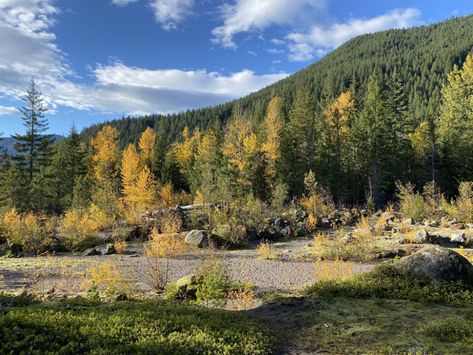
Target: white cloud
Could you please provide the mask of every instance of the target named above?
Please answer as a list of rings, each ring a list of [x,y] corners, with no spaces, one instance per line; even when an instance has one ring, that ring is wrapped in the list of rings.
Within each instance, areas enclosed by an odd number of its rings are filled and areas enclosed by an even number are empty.
[[[112,0],[112,4],[118,6],[122,7],[136,2],[139,0]]]
[[[345,23],[337,23],[325,28],[315,24],[307,33],[295,32],[291,33],[286,37],[289,42],[290,59],[296,61],[305,61],[323,55],[329,51],[332,50],[353,37],[363,34],[376,32],[393,28],[405,28],[410,27],[419,23],[421,12],[417,9],[410,8],[402,10],[394,10],[380,16],[369,19],[351,19]]]
[[[163,29],[167,30],[171,30],[176,29],[178,24],[185,20],[192,12],[192,9],[194,5],[194,0],[151,0],[150,5],[154,13],[156,21],[160,24]]]
[[[231,99],[243,96],[286,77],[286,73],[258,75],[249,70],[244,70],[228,75],[203,70],[185,71],[176,69],[164,70],[149,70],[141,68],[129,67],[121,63],[115,63],[107,66],[100,66],[95,69],[96,86],[80,89],[81,102],[88,108],[100,109],[107,111],[124,112],[134,114],[140,114],[156,112],[167,113],[222,103]]]
[[[10,106],[1,106],[0,104],[0,115],[11,115],[16,114],[18,113],[18,109],[14,107]]]
[[[91,70],[95,80],[92,84],[81,84],[76,82],[76,78],[65,61],[66,55],[60,51],[55,42],[55,36],[50,30],[55,15],[59,13],[58,9],[51,5],[53,0],[0,0],[0,93],[10,100],[22,97],[30,79],[34,78],[43,94],[51,114],[60,106],[83,110],[93,110],[123,114],[168,113],[217,104],[248,94],[285,77],[285,73],[277,74],[258,75],[248,69],[227,75],[203,70],[185,71],[176,69],[162,70],[150,70],[127,66],[118,62],[107,65],[100,65]],[[8,106],[0,106],[0,115],[16,113],[16,109]]]
[[[233,48],[237,47],[234,41],[234,36],[240,33],[262,30],[273,25],[285,25],[293,22],[304,13],[305,8],[316,9],[322,9],[325,5],[325,0],[237,0],[233,5],[227,4],[223,5],[221,9],[224,21],[223,25],[213,29],[212,33],[214,37],[213,41],[225,47]]]

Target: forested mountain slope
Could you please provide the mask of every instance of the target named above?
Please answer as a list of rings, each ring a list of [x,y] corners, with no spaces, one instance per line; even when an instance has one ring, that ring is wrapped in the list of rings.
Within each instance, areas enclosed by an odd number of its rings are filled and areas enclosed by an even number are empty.
[[[217,119],[224,120],[228,118],[235,105],[239,105],[246,110],[248,114],[256,120],[260,120],[264,115],[268,103],[271,97],[280,96],[285,99],[286,107],[290,108],[298,90],[307,90],[313,95],[314,109],[318,110],[319,104],[324,96],[333,97],[348,87],[356,79],[357,88],[356,97],[360,100],[365,93],[369,76],[376,67],[384,74],[389,75],[394,69],[399,73],[409,99],[409,109],[415,120],[420,121],[426,113],[428,101],[432,100],[433,107],[439,107],[441,87],[453,65],[462,63],[466,56],[473,46],[473,16],[454,19],[437,24],[404,30],[393,30],[360,36],[349,41],[317,62],[285,79],[241,99],[213,107],[188,111],[167,116],[161,115],[152,115],[136,118],[129,117],[116,120],[110,123],[119,130],[121,147],[130,142],[136,142],[140,134],[147,127],[155,127],[170,140],[174,140],[184,127],[205,129],[209,123]],[[82,133],[85,138],[89,138],[98,132],[104,124],[98,124],[85,129]]]

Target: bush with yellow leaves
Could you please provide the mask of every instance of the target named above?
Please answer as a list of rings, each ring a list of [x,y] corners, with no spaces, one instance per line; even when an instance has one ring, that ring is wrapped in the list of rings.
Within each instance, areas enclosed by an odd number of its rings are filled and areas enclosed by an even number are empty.
[[[323,261],[318,261],[314,262],[315,278],[318,281],[326,281],[339,280],[346,279],[352,277],[355,273],[355,268],[352,262],[343,261],[339,259],[336,259],[332,261],[325,260]]]
[[[35,215],[34,213],[20,214],[14,207],[4,215],[3,222],[3,227],[8,244],[18,244],[22,246],[24,252],[28,254],[37,254],[47,250],[52,241],[51,236],[54,229],[54,221],[49,221],[45,216]]]
[[[257,251],[262,259],[267,260],[273,260],[278,258],[278,253],[274,251],[270,243],[268,242],[261,242],[257,248]]]
[[[130,292],[132,288],[129,280],[125,277],[125,273],[121,269],[118,264],[112,261],[104,261],[87,269],[82,286],[89,289],[97,288],[99,290],[104,291],[108,294],[112,295],[122,293],[126,293]]]
[[[319,218],[328,216],[335,208],[335,205],[329,193],[326,191],[317,183],[315,175],[311,170],[304,176],[304,183],[306,191],[306,195],[300,199],[300,204],[307,212],[309,216],[307,226],[311,230],[315,230]]]
[[[62,241],[64,245],[68,250],[73,251],[82,250],[88,247],[93,246],[97,243],[97,239],[95,235],[97,232],[104,229],[110,225],[110,221],[106,213],[102,212],[96,205],[92,205],[87,211],[73,210],[68,210],[59,223],[59,231],[62,235]]]
[[[188,247],[181,235],[177,234],[160,234],[158,230],[154,228],[151,233],[149,243],[145,246],[144,250],[147,262],[145,268],[143,276],[145,282],[157,292],[162,292],[169,281],[170,263],[170,258],[174,258],[182,254],[188,250]],[[159,259],[166,259],[162,261]]]

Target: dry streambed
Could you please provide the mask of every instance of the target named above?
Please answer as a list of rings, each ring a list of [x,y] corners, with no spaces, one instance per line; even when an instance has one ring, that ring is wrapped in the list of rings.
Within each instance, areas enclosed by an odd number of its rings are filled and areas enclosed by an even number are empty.
[[[253,284],[258,292],[270,292],[293,293],[313,283],[318,278],[314,268],[321,268],[321,261],[316,264],[303,258],[308,253],[307,244],[312,240],[306,239],[297,239],[282,243],[273,244],[274,251],[280,256],[274,260],[263,260],[255,249],[225,251],[197,250],[171,259],[158,261],[163,268],[169,261],[169,277],[171,281],[196,272],[206,260],[217,257],[223,259],[230,277],[234,281],[244,282]],[[144,280],[149,261],[143,253],[143,244],[131,244],[127,255],[85,256],[59,255],[54,256],[12,259],[0,259],[0,287],[6,290],[19,290],[25,288],[40,292],[53,292],[65,294],[72,294],[84,291],[87,284],[87,271],[91,268],[105,262],[111,262],[119,267],[125,277],[134,285],[136,289],[145,291],[151,289]],[[352,263],[351,270],[356,273],[372,270],[373,264]]]

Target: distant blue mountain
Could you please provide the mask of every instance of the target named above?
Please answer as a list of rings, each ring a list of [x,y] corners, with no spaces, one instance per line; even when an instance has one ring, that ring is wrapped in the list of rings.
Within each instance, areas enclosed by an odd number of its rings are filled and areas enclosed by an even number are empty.
[[[9,155],[13,155],[17,153],[16,152],[14,148],[15,139],[11,137],[0,137],[0,152],[6,149]],[[53,135],[55,139],[55,142],[57,142],[63,139],[64,139],[64,137],[59,135]]]

